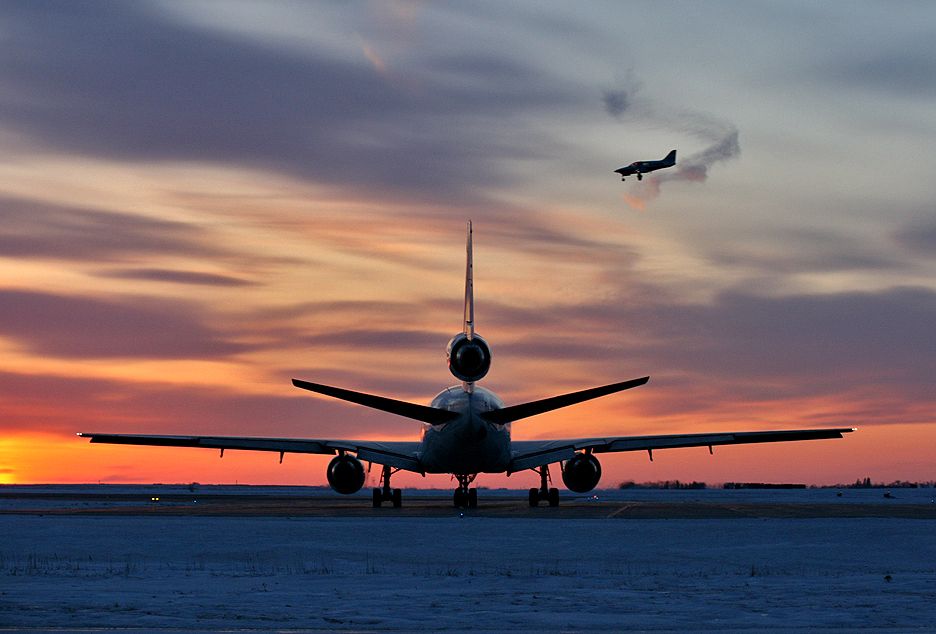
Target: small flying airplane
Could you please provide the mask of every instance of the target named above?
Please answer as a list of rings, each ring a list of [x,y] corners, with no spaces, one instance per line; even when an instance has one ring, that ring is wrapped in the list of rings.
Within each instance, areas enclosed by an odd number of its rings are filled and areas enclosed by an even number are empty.
[[[593,490],[599,483],[602,468],[595,454],[628,451],[648,451],[651,460],[655,449],[707,446],[710,452],[717,445],[842,438],[842,434],[855,431],[849,428],[579,438],[562,440],[511,441],[511,424],[533,416],[647,384],[647,376],[507,407],[497,395],[477,384],[490,370],[492,355],[489,345],[475,330],[473,290],[472,229],[470,220],[467,228],[466,265],[463,330],[448,342],[446,354],[450,371],[461,383],[442,391],[426,406],[293,378],[294,387],[423,422],[422,439],[414,442],[327,439],[77,433],[95,443],[212,448],[224,453],[226,449],[279,452],[281,463],[285,453],[334,454],[326,469],[327,482],[339,494],[353,494],[364,486],[367,471],[362,463],[382,465],[379,487],[373,489],[373,507],[380,507],[384,501],[400,508],[402,491],[391,487],[391,475],[402,470],[423,474],[453,474],[458,484],[453,497],[455,507],[477,507],[477,489],[470,486],[479,473],[514,473],[530,469],[540,476],[540,487],[529,489],[529,506],[538,506],[541,501],[557,507],[559,500],[559,489],[550,487],[549,465],[559,463],[563,483],[572,492],[583,493]]]
[[[622,175],[622,181],[626,181],[626,176],[636,174],[638,180],[642,180],[644,174],[657,170],[674,166],[676,162],[676,149],[669,152],[662,160],[637,161],[614,171]]]

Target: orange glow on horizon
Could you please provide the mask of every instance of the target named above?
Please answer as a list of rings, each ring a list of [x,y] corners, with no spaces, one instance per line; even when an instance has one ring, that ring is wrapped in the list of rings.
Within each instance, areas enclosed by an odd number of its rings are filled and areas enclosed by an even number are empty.
[[[623,481],[697,480],[714,484],[731,481],[792,482],[810,484],[847,483],[869,475],[874,481],[912,480],[929,481],[936,478],[930,458],[936,443],[936,432],[931,425],[896,425],[863,428],[838,440],[716,447],[713,456],[704,448],[655,451],[652,463],[644,452],[599,455],[604,473],[600,488],[612,488]],[[161,483],[326,485],[325,468],[331,456],[288,454],[280,465],[277,454],[270,452],[227,451],[221,460],[218,451],[189,448],[133,447],[89,443],[85,438],[47,434],[17,434],[0,441],[0,484],[89,483]],[[477,486],[522,489],[536,484],[538,476],[529,471],[509,476],[481,473]],[[399,486],[421,488],[450,488],[450,477],[442,475],[428,476],[400,472],[393,481]],[[895,469],[888,458],[894,454],[906,456],[901,468]],[[373,469],[365,486],[376,486],[380,469]],[[557,467],[552,472],[555,483],[562,482]]]

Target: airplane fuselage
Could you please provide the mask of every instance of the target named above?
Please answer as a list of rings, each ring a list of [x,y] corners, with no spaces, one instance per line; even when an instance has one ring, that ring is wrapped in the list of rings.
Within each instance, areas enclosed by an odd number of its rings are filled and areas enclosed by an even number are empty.
[[[620,174],[623,178],[630,175],[637,175],[639,180],[645,174],[658,170],[674,166],[675,164],[676,151],[672,150],[663,160],[640,161],[636,161],[624,167],[620,168],[614,172]]]
[[[480,417],[481,413],[503,408],[505,404],[495,393],[475,385],[470,393],[458,384],[443,391],[431,401],[431,407],[458,413],[458,418],[440,425],[428,425],[424,428],[419,459],[427,473],[447,473],[465,475],[481,473],[501,473],[507,470],[511,457],[510,423],[498,424],[486,421]]]

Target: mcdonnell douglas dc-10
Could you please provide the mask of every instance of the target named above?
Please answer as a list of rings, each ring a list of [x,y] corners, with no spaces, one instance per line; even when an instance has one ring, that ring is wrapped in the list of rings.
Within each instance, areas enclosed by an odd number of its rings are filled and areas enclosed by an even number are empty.
[[[636,174],[638,180],[642,180],[644,174],[661,169],[674,166],[676,162],[676,150],[674,149],[667,154],[662,160],[638,161],[632,163],[624,167],[620,168],[614,171],[622,176],[622,181],[626,181],[626,176]]]
[[[446,351],[450,371],[461,383],[443,390],[426,406],[296,379],[292,381],[296,387],[423,422],[422,440],[413,442],[390,442],[326,439],[78,433],[93,443],[105,443],[212,448],[222,451],[229,449],[279,452],[281,461],[285,453],[334,454],[326,469],[327,482],[339,494],[353,494],[362,488],[367,477],[363,461],[383,466],[378,488],[373,488],[373,505],[378,508],[384,502],[401,507],[401,491],[391,487],[391,475],[402,470],[423,474],[452,474],[459,483],[453,494],[455,507],[477,507],[477,489],[470,486],[479,473],[514,473],[529,469],[540,475],[540,487],[529,489],[529,505],[536,506],[542,501],[556,507],[560,501],[558,488],[550,488],[549,465],[560,464],[562,482],[572,492],[585,493],[598,486],[602,469],[595,454],[628,451],[649,451],[672,448],[707,446],[709,450],[718,445],[840,438],[852,428],[578,438],[562,440],[511,441],[511,424],[526,418],[646,384],[648,376],[507,407],[492,391],[476,385],[490,370],[492,355],[488,344],[475,330],[473,291],[472,234],[470,221],[468,227],[463,330],[449,341]]]

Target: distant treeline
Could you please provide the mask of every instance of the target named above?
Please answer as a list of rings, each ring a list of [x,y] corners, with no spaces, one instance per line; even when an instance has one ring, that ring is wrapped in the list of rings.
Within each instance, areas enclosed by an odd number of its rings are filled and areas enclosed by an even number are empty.
[[[803,484],[785,483],[756,483],[752,482],[746,483],[741,483],[730,482],[722,484],[724,489],[806,489],[807,485]]]
[[[707,485],[703,482],[683,482],[679,480],[668,480],[662,481],[637,483],[633,481],[627,481],[620,483],[619,488],[622,489],[706,489]]]
[[[936,481],[913,482],[909,481],[898,480],[888,483],[880,482],[874,483],[869,476],[863,479],[859,478],[852,484],[836,484],[834,488],[850,488],[854,489],[875,488],[932,488],[936,487]]]
[[[879,482],[872,482],[870,478],[858,479],[852,484],[816,485],[810,485],[795,483],[728,482],[721,485],[712,485],[716,488],[733,489],[833,489],[892,488],[936,488],[936,481],[928,481],[916,482],[897,480],[889,483]],[[706,482],[683,482],[679,480],[666,480],[664,481],[644,482],[626,481],[619,483],[619,489],[691,489],[698,490],[712,488]]]

